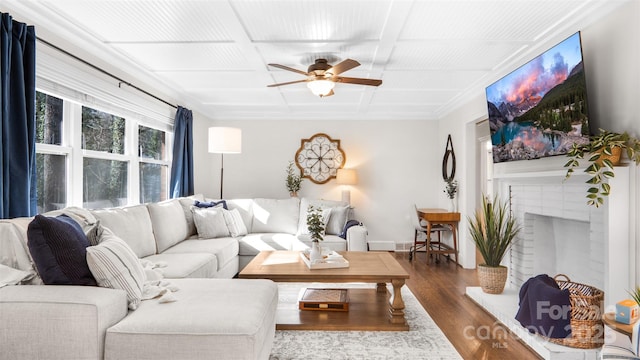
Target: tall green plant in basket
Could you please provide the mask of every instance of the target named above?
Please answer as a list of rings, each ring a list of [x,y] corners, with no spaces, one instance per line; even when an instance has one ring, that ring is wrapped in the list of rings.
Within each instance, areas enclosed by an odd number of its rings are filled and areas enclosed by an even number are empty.
[[[487,198],[483,196],[482,207],[475,212],[474,216],[468,218],[470,234],[484,261],[478,268],[479,281],[483,291],[490,293],[501,293],[506,282],[507,268],[500,265],[508,249],[510,248],[521,228],[517,223],[516,219],[510,214],[506,203],[500,202],[496,195],[491,203]]]

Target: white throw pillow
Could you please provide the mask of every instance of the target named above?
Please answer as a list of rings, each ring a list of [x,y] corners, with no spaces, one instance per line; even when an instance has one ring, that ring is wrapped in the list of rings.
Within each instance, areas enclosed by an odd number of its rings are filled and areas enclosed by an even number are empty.
[[[236,237],[244,235],[247,235],[248,231],[242,219],[240,212],[236,208],[228,211],[223,209],[223,215],[227,226],[230,233],[232,237]]]
[[[348,219],[350,208],[350,206],[345,206],[332,207],[331,215],[325,229],[327,234],[333,235],[337,235],[341,234]]]
[[[143,289],[146,278],[144,270],[140,263],[138,258],[131,248],[123,240],[116,236],[109,230],[105,229],[98,245],[87,247],[87,262],[90,270],[97,282],[99,286],[104,287],[123,290],[127,293],[128,308],[135,311],[141,302]]]
[[[230,235],[223,213],[224,209],[220,208],[198,208],[194,206],[192,209],[193,216],[199,238],[204,238],[206,239],[224,237],[229,237]]]

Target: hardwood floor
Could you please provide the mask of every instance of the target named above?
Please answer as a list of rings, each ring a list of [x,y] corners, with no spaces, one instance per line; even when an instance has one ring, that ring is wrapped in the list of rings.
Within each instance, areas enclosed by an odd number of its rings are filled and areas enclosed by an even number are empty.
[[[478,286],[475,270],[467,270],[457,266],[452,261],[448,262],[444,259],[439,263],[432,262],[427,265],[425,252],[418,252],[415,259],[410,262],[408,253],[401,253],[395,252],[396,258],[411,276],[406,283],[409,288],[464,359],[472,359],[476,360],[485,359],[541,359],[538,355],[517,339],[509,330],[478,306],[464,294],[466,286]]]

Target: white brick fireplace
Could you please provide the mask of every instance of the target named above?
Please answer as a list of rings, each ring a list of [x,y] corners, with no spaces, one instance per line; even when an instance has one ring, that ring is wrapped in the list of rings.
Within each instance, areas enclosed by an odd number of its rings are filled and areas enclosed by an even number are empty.
[[[518,292],[522,284],[529,278],[539,274],[555,275],[561,273],[567,275],[574,281],[594,286],[605,291],[605,306],[610,307],[620,300],[628,297],[627,290],[632,289],[635,281],[632,272],[635,267],[635,241],[631,241],[635,214],[631,213],[629,198],[635,192],[630,186],[635,183],[628,167],[616,168],[615,177],[609,181],[612,190],[604,205],[599,208],[586,205],[587,177],[578,171],[568,180],[563,182],[565,172],[561,165],[554,164],[555,171],[528,169],[526,161],[514,170],[515,166],[505,167],[512,171],[495,171],[494,176],[495,189],[501,199],[510,202],[512,213],[517,219],[522,229],[512,249],[503,262],[509,269],[508,283],[504,295],[490,295],[482,293],[478,288],[469,288],[467,294],[520,337],[545,359],[596,359],[596,351],[578,351],[543,341],[538,337],[529,335],[514,319],[518,308]]]
[[[601,208],[586,205],[585,193],[588,185],[584,183],[585,177],[578,174],[563,183],[564,171],[511,174],[495,179],[500,198],[510,200],[512,213],[523,227],[505,263],[509,268],[509,286],[518,289],[530,277],[545,273],[551,276],[561,273],[566,274],[574,281],[592,285],[605,291],[605,304],[611,304],[628,296],[626,291],[634,287],[631,280],[631,260],[629,206],[629,168],[621,167],[616,170],[616,177],[610,181],[612,192]]]

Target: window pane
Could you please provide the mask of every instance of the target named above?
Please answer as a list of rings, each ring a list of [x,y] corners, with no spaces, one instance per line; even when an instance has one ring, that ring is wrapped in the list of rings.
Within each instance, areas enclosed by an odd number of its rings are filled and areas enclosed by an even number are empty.
[[[143,158],[148,158],[158,160],[165,160],[165,132],[160,130],[150,128],[142,126],[139,126],[138,138],[139,144],[139,156]]]
[[[40,92],[36,92],[36,143],[61,145],[62,141],[63,102],[63,100]]]
[[[140,202],[143,203],[163,201],[167,199],[167,176],[168,166],[156,164],[140,163]]]
[[[111,153],[120,154],[124,154],[125,128],[125,119],[100,111],[83,106],[82,111],[82,149],[101,151]]]
[[[38,213],[42,213],[53,210],[64,208],[67,202],[66,193],[66,155],[60,155],[44,154],[38,153],[36,157],[37,175]]]
[[[108,160],[89,158],[84,158],[83,179],[83,207],[91,209],[127,205],[127,162],[112,160]]]

